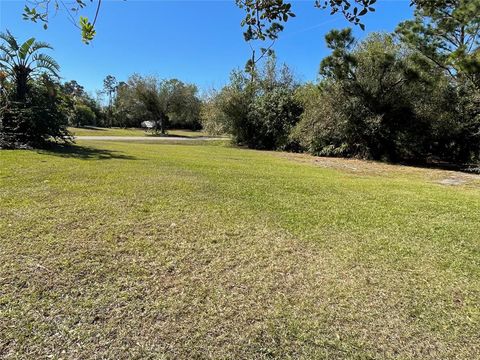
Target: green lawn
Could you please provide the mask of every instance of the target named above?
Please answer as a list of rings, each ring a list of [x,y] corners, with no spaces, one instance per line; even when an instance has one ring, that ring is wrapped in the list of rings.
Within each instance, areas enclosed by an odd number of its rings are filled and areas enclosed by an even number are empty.
[[[76,136],[156,136],[150,132],[137,128],[110,128],[92,127],[88,127],[80,128],[70,127],[69,130]],[[177,129],[171,129],[173,130],[168,130],[167,134],[170,136],[197,137],[207,136],[207,134],[201,131],[196,131]]]
[[[480,182],[477,177],[441,171],[391,166],[365,162],[311,158],[307,156],[254,151],[210,144],[150,144],[94,141],[81,143],[71,151],[0,151],[0,358],[44,359],[182,359],[205,358],[219,359],[290,358],[327,359],[479,359],[480,351]],[[453,177],[462,179],[463,186],[445,186],[439,182]]]

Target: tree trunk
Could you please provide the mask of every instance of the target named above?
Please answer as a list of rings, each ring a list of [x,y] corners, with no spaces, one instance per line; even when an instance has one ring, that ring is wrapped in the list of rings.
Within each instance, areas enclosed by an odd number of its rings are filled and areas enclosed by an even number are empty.
[[[159,121],[160,125],[160,131],[162,135],[165,135],[165,121],[163,116],[161,116]]]
[[[24,102],[26,101],[26,96],[28,92],[28,75],[29,75],[28,71],[19,71],[16,75],[16,93],[17,101]]]

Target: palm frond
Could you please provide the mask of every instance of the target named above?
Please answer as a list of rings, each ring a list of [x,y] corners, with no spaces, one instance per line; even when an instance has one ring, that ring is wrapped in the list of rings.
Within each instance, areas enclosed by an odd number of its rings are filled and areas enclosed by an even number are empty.
[[[0,55],[0,69],[4,69],[2,68],[9,69],[13,69],[15,65],[13,64],[12,63],[10,56]]]
[[[58,70],[48,62],[38,61],[37,64],[36,68],[32,71],[34,71],[38,74],[39,73],[45,72],[49,73],[55,77],[59,78]],[[44,71],[39,71],[42,70]]]
[[[53,50],[53,48],[49,43],[40,41],[35,41],[32,45],[29,50],[30,55],[31,54],[39,50],[44,49],[48,49]]]
[[[31,56],[35,54],[38,50],[45,49],[53,49],[53,47],[49,44],[48,43],[39,41],[40,42],[35,41],[30,48],[29,47],[27,58],[26,56],[25,62],[27,62],[29,61]]]
[[[14,67],[9,61],[8,58],[7,58],[0,56],[0,70],[5,72],[9,75],[14,77],[15,76]]]
[[[14,60],[13,62],[12,60],[12,56],[10,54],[6,53],[0,53],[0,61],[7,62],[11,64],[15,64]]]
[[[17,51],[19,50],[19,46],[14,36],[8,30],[4,33],[0,33],[0,39],[5,41],[10,47],[13,51]]]
[[[47,42],[37,42],[33,37],[25,41],[19,46],[16,40],[8,30],[6,33],[0,33],[0,69],[4,69],[14,78],[19,76],[22,71],[26,71],[28,76],[30,78],[43,72],[59,77],[58,73],[60,68],[59,64],[50,56],[46,54],[38,53],[39,50],[44,49],[53,49]]]
[[[32,37],[23,43],[20,47],[18,51],[18,55],[20,59],[25,60],[25,59],[30,52],[30,49],[32,45],[35,41],[35,38]]]
[[[0,57],[0,62],[11,63],[11,57],[7,54],[1,54]]]
[[[45,54],[39,53],[41,54],[35,54],[33,55],[32,60],[37,62],[37,64],[40,62],[42,62],[42,64],[46,63],[50,64],[48,65],[53,68],[57,71],[61,70],[59,64],[50,56]]]
[[[2,51],[4,53],[10,55],[8,56],[13,56],[15,53],[7,44],[1,43],[0,46],[0,51]]]
[[[32,62],[35,62],[35,66],[31,68],[33,69],[32,70],[37,72],[41,70],[46,70],[52,74],[58,77],[58,73],[60,69],[60,67],[58,63],[50,56],[45,54],[34,54],[32,58]]]

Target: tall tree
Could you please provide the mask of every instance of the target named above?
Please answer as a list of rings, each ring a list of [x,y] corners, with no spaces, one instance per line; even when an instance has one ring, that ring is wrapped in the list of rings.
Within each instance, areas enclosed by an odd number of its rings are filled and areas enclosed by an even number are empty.
[[[82,97],[86,95],[84,87],[81,85],[75,80],[71,80],[69,81],[64,83],[63,88],[64,86],[64,91],[69,95],[73,96],[74,97]]]
[[[118,83],[115,77],[111,75],[107,75],[103,82],[104,87],[103,85],[104,91],[108,97],[108,102],[107,121],[110,126],[111,126],[112,121],[111,116],[112,118],[112,109],[113,99],[115,94],[117,90]]]
[[[48,73],[53,76],[58,77],[59,66],[55,60],[50,56],[39,51],[46,49],[53,49],[50,45],[44,42],[36,41],[33,37],[22,43],[18,43],[15,37],[8,31],[5,33],[0,33],[0,39],[3,43],[0,43],[0,69],[4,70],[15,85],[16,93],[16,101],[24,102],[29,89],[29,81],[34,77],[43,73]]]
[[[386,159],[391,161],[420,159],[426,152],[424,135],[428,134],[428,123],[415,112],[416,100],[425,89],[418,80],[419,75],[411,61],[411,54],[389,34],[372,34],[360,43],[356,42],[350,29],[333,30],[326,35],[327,45],[333,53],[322,60],[320,70],[322,91],[315,106],[321,110],[320,114],[307,108],[303,117],[305,123],[315,124],[320,135],[312,143],[318,152],[331,155],[352,155],[376,159]]]
[[[414,48],[433,64],[447,72],[456,82],[463,83],[469,81],[480,89],[480,0],[416,0],[415,19],[406,21],[400,24],[397,31],[403,41]]]
[[[179,128],[188,128],[194,130],[200,128],[200,108],[201,102],[197,95],[198,89],[196,85],[185,83],[177,79],[164,80],[163,87],[167,90],[165,93],[169,99],[168,113],[170,124],[171,126]]]
[[[111,107],[113,100],[113,98],[117,89],[118,83],[115,77],[111,75],[107,75],[105,79],[103,81],[103,86],[104,90],[108,97],[109,104],[109,108]]]

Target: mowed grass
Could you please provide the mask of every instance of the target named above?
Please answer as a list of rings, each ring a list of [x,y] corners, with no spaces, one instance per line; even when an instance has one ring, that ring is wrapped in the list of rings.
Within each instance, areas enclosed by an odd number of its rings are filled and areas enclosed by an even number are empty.
[[[157,136],[149,131],[145,131],[145,129],[135,128],[110,128],[92,127],[88,127],[79,128],[73,127],[69,128],[70,132],[75,136],[137,136],[141,137],[148,136]],[[201,131],[195,131],[180,129],[173,129],[167,131],[167,135],[171,136],[184,137],[200,137],[207,136],[207,134]]]
[[[337,167],[322,167],[307,158],[207,144],[193,145],[150,144],[94,141],[81,143],[71,150],[41,151],[2,151],[0,159],[0,358],[125,359],[189,359],[196,358],[233,359],[301,358],[318,359],[480,359],[480,182],[474,177],[463,185],[447,187],[437,181],[454,173],[364,163],[376,171],[353,171],[348,161],[336,160]]]

